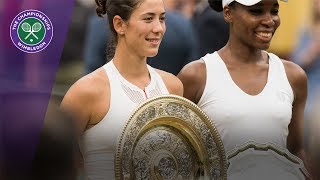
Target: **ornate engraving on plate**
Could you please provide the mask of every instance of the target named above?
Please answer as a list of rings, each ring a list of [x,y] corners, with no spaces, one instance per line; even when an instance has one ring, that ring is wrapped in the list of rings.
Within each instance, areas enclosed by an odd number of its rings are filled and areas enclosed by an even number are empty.
[[[217,179],[226,179],[227,165],[223,146],[220,137],[211,121],[208,118],[197,106],[187,99],[178,96],[170,95],[166,95],[155,98],[149,100],[137,108],[128,121],[124,128],[118,143],[115,162],[115,171],[116,179]]]

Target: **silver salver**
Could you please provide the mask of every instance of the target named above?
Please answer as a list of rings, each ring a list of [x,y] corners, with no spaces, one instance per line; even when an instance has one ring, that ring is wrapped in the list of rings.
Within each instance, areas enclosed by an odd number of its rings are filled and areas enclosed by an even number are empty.
[[[150,179],[154,180],[159,179],[175,179],[192,180],[196,179],[227,180],[227,162],[226,157],[221,139],[212,121],[192,102],[182,97],[173,95],[163,95],[146,101],[138,107],[127,122],[118,141],[116,152],[115,165],[115,176],[117,180],[128,179]]]
[[[301,159],[290,153],[287,149],[281,148],[274,144],[268,143],[262,144],[250,141],[235,148],[227,153],[228,165],[228,180],[246,180],[250,179],[269,180],[300,180],[309,179],[310,175],[307,171]]]

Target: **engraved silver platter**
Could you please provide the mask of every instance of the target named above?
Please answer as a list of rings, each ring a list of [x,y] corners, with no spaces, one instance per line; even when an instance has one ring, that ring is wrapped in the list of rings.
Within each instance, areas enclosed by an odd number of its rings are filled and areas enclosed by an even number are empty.
[[[173,95],[164,95],[148,100],[138,107],[127,122],[119,138],[116,151],[115,164],[115,175],[116,179],[150,179],[154,180],[161,179],[182,179],[180,180],[197,179],[225,180],[227,175],[227,163],[223,145],[219,135],[214,125],[204,113],[192,102],[182,97]]]
[[[292,154],[286,149],[278,147],[274,144],[269,143],[267,144],[261,144],[254,142],[248,142],[232,150],[227,153],[228,165],[228,180],[247,180],[251,179],[268,180],[302,180],[310,178],[310,175],[307,171],[303,164],[302,160]]]

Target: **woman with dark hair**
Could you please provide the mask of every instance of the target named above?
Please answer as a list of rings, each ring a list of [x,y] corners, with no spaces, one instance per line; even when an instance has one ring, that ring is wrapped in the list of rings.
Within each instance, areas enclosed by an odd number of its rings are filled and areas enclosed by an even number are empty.
[[[225,21],[229,24],[229,39],[226,45],[216,52],[206,55],[199,60],[187,64],[178,75],[184,86],[184,96],[198,105],[214,122],[221,136],[226,153],[250,141],[263,144],[270,143],[287,150],[304,160],[303,125],[303,117],[307,93],[307,78],[305,72],[297,65],[289,61],[284,60],[273,54],[264,51],[269,48],[272,37],[280,24],[278,0],[209,0],[210,7],[219,12],[223,11]]]
[[[169,94],[183,95],[183,86],[179,79],[173,75],[160,70],[156,70],[146,64],[147,57],[151,57],[157,55],[159,46],[166,29],[165,24],[165,12],[163,0],[95,0],[98,6],[97,13],[100,16],[107,13],[110,29],[114,37],[115,46],[113,59],[109,62],[100,68],[78,80],[67,92],[62,102],[61,107],[63,110],[72,115],[76,120],[80,137],[80,149],[83,156],[86,179],[114,179],[114,157],[117,139],[121,132],[126,121],[132,112],[137,106],[148,98],[163,94]]]

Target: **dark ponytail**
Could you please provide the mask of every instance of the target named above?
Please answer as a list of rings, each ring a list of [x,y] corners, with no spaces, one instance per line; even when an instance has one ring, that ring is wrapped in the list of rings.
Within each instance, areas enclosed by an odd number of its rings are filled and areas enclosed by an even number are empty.
[[[142,2],[142,0],[95,0],[97,6],[96,11],[97,15],[101,17],[106,14],[109,22],[110,29],[114,36],[117,36],[117,34],[113,26],[113,18],[117,15],[119,15],[124,21],[128,21],[132,13],[137,6],[138,4]]]
[[[105,13],[106,15],[107,10],[106,9],[106,4],[107,0],[95,0],[97,6],[96,11],[96,12],[99,17],[102,17]]]
[[[222,12],[223,10],[222,4],[222,0],[208,0],[208,2],[211,8],[216,11],[218,12]]]
[[[103,17],[103,15],[107,14],[108,21],[110,30],[112,34],[111,41],[108,42],[107,47],[106,54],[107,52],[107,59],[109,60],[114,56],[116,45],[117,47],[118,39],[118,35],[113,25],[113,18],[117,15],[119,15],[124,21],[128,21],[131,15],[136,8],[143,0],[95,0],[95,2],[97,6],[96,10],[96,14],[101,17]]]

